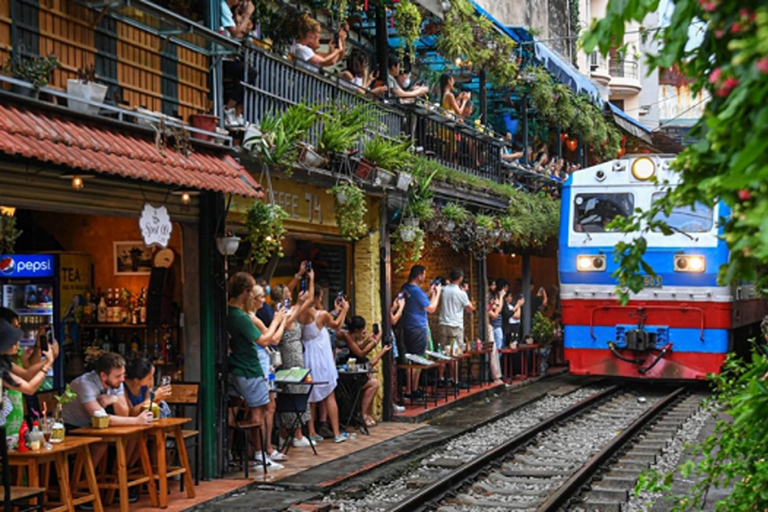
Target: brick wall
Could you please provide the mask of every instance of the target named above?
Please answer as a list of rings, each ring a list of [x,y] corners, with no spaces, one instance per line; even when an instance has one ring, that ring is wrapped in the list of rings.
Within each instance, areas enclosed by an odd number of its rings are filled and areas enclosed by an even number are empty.
[[[465,280],[470,283],[470,299],[477,307],[477,283],[478,279],[475,260],[468,254],[461,254],[456,252],[447,245],[436,243],[435,239],[427,235],[424,252],[418,264],[426,266],[427,281],[439,276],[447,279],[451,269],[460,268],[465,272]],[[393,280],[391,284],[393,296],[397,294],[402,285],[406,283],[411,265],[399,273],[393,273]],[[475,339],[477,335],[477,325],[476,315],[465,315],[465,336],[469,339]],[[439,310],[429,316],[430,329],[435,335],[439,317]],[[422,287],[427,290],[428,282]]]

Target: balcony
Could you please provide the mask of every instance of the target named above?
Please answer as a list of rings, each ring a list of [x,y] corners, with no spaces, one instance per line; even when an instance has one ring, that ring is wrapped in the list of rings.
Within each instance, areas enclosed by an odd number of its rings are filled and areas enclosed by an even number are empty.
[[[602,86],[608,86],[611,79],[611,75],[608,69],[607,59],[598,51],[595,51],[590,54],[590,77]]]
[[[623,59],[616,57],[611,57],[609,65],[610,81],[608,85],[612,94],[634,94],[639,93],[642,89],[639,72],[639,62],[633,60]]]
[[[258,48],[248,48],[245,59],[251,70],[257,74],[253,83],[242,82],[245,88],[244,115],[246,122],[257,123],[265,114],[284,111],[289,107],[302,102],[308,104],[339,102],[351,106],[369,102],[374,106],[381,135],[389,137],[407,136],[413,140],[413,145],[427,157],[458,171],[500,182],[502,178],[500,155],[503,144],[500,139],[444,114],[441,109],[424,102],[401,104],[391,100],[374,101],[355,92],[354,87],[344,81],[306,64],[289,61],[282,57]],[[316,144],[319,133],[315,130],[309,134],[309,143]],[[376,134],[363,134],[363,140]]]

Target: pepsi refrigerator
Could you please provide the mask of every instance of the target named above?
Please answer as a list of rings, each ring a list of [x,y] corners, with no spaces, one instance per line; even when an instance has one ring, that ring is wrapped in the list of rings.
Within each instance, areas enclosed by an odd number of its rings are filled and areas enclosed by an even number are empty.
[[[22,347],[31,349],[35,343],[35,337],[40,327],[50,325],[60,345],[61,353],[49,375],[55,388],[64,387],[65,360],[73,359],[74,354],[79,356],[78,342],[86,294],[92,290],[93,272],[91,256],[86,253],[49,253],[45,254],[22,254],[0,255],[0,302],[2,306],[14,310],[19,316],[23,334]]]

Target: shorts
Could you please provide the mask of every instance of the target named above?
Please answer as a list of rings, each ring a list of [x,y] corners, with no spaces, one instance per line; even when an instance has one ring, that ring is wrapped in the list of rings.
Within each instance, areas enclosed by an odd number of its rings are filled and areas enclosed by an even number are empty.
[[[456,341],[458,346],[463,347],[464,343],[464,327],[444,325],[438,325],[438,332],[437,341],[442,348],[444,352],[449,352],[452,341]]]
[[[234,392],[242,397],[249,407],[260,407],[266,405],[270,402],[268,381],[263,377],[245,377],[229,374],[230,395]]]
[[[403,342],[407,353],[415,355],[424,355],[429,340],[428,329],[427,327],[412,327],[412,328],[403,328]]]

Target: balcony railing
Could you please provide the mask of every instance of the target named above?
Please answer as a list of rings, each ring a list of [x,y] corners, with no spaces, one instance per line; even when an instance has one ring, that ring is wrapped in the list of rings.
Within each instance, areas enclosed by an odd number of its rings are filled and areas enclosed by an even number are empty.
[[[377,123],[386,132],[381,135],[396,137],[402,134],[404,116],[399,111],[376,103],[355,92],[353,86],[342,86],[340,80],[321,75],[318,69],[308,64],[297,62],[290,62],[279,56],[265,52],[259,49],[248,49],[245,58],[250,68],[256,75],[253,83],[245,82],[244,117],[247,122],[257,123],[266,114],[283,112],[291,106],[302,102],[308,105],[336,103],[352,106],[365,103],[373,105]],[[310,143],[316,144],[318,133],[314,129],[310,134]]]
[[[637,61],[615,58],[611,58],[610,63],[609,72],[612,77],[633,79],[634,80],[639,80],[639,64]]]
[[[338,102],[351,106],[366,103],[374,106],[379,126],[384,128],[383,136],[394,137],[405,135],[411,137],[415,147],[422,147],[425,155],[462,172],[498,181],[502,180],[500,153],[503,145],[500,140],[446,115],[425,105],[375,102],[355,92],[354,87],[343,80],[325,75],[313,66],[298,62],[291,62],[281,57],[256,48],[247,50],[245,58],[250,68],[257,75],[252,83],[245,82],[244,115],[246,121],[256,123],[266,114],[285,111],[288,107],[302,102],[308,104]],[[317,129],[309,133],[309,143],[316,144],[318,136]]]
[[[590,54],[590,70],[594,71],[598,69],[606,69],[607,65],[606,64],[606,59],[599,51],[595,51]]]

